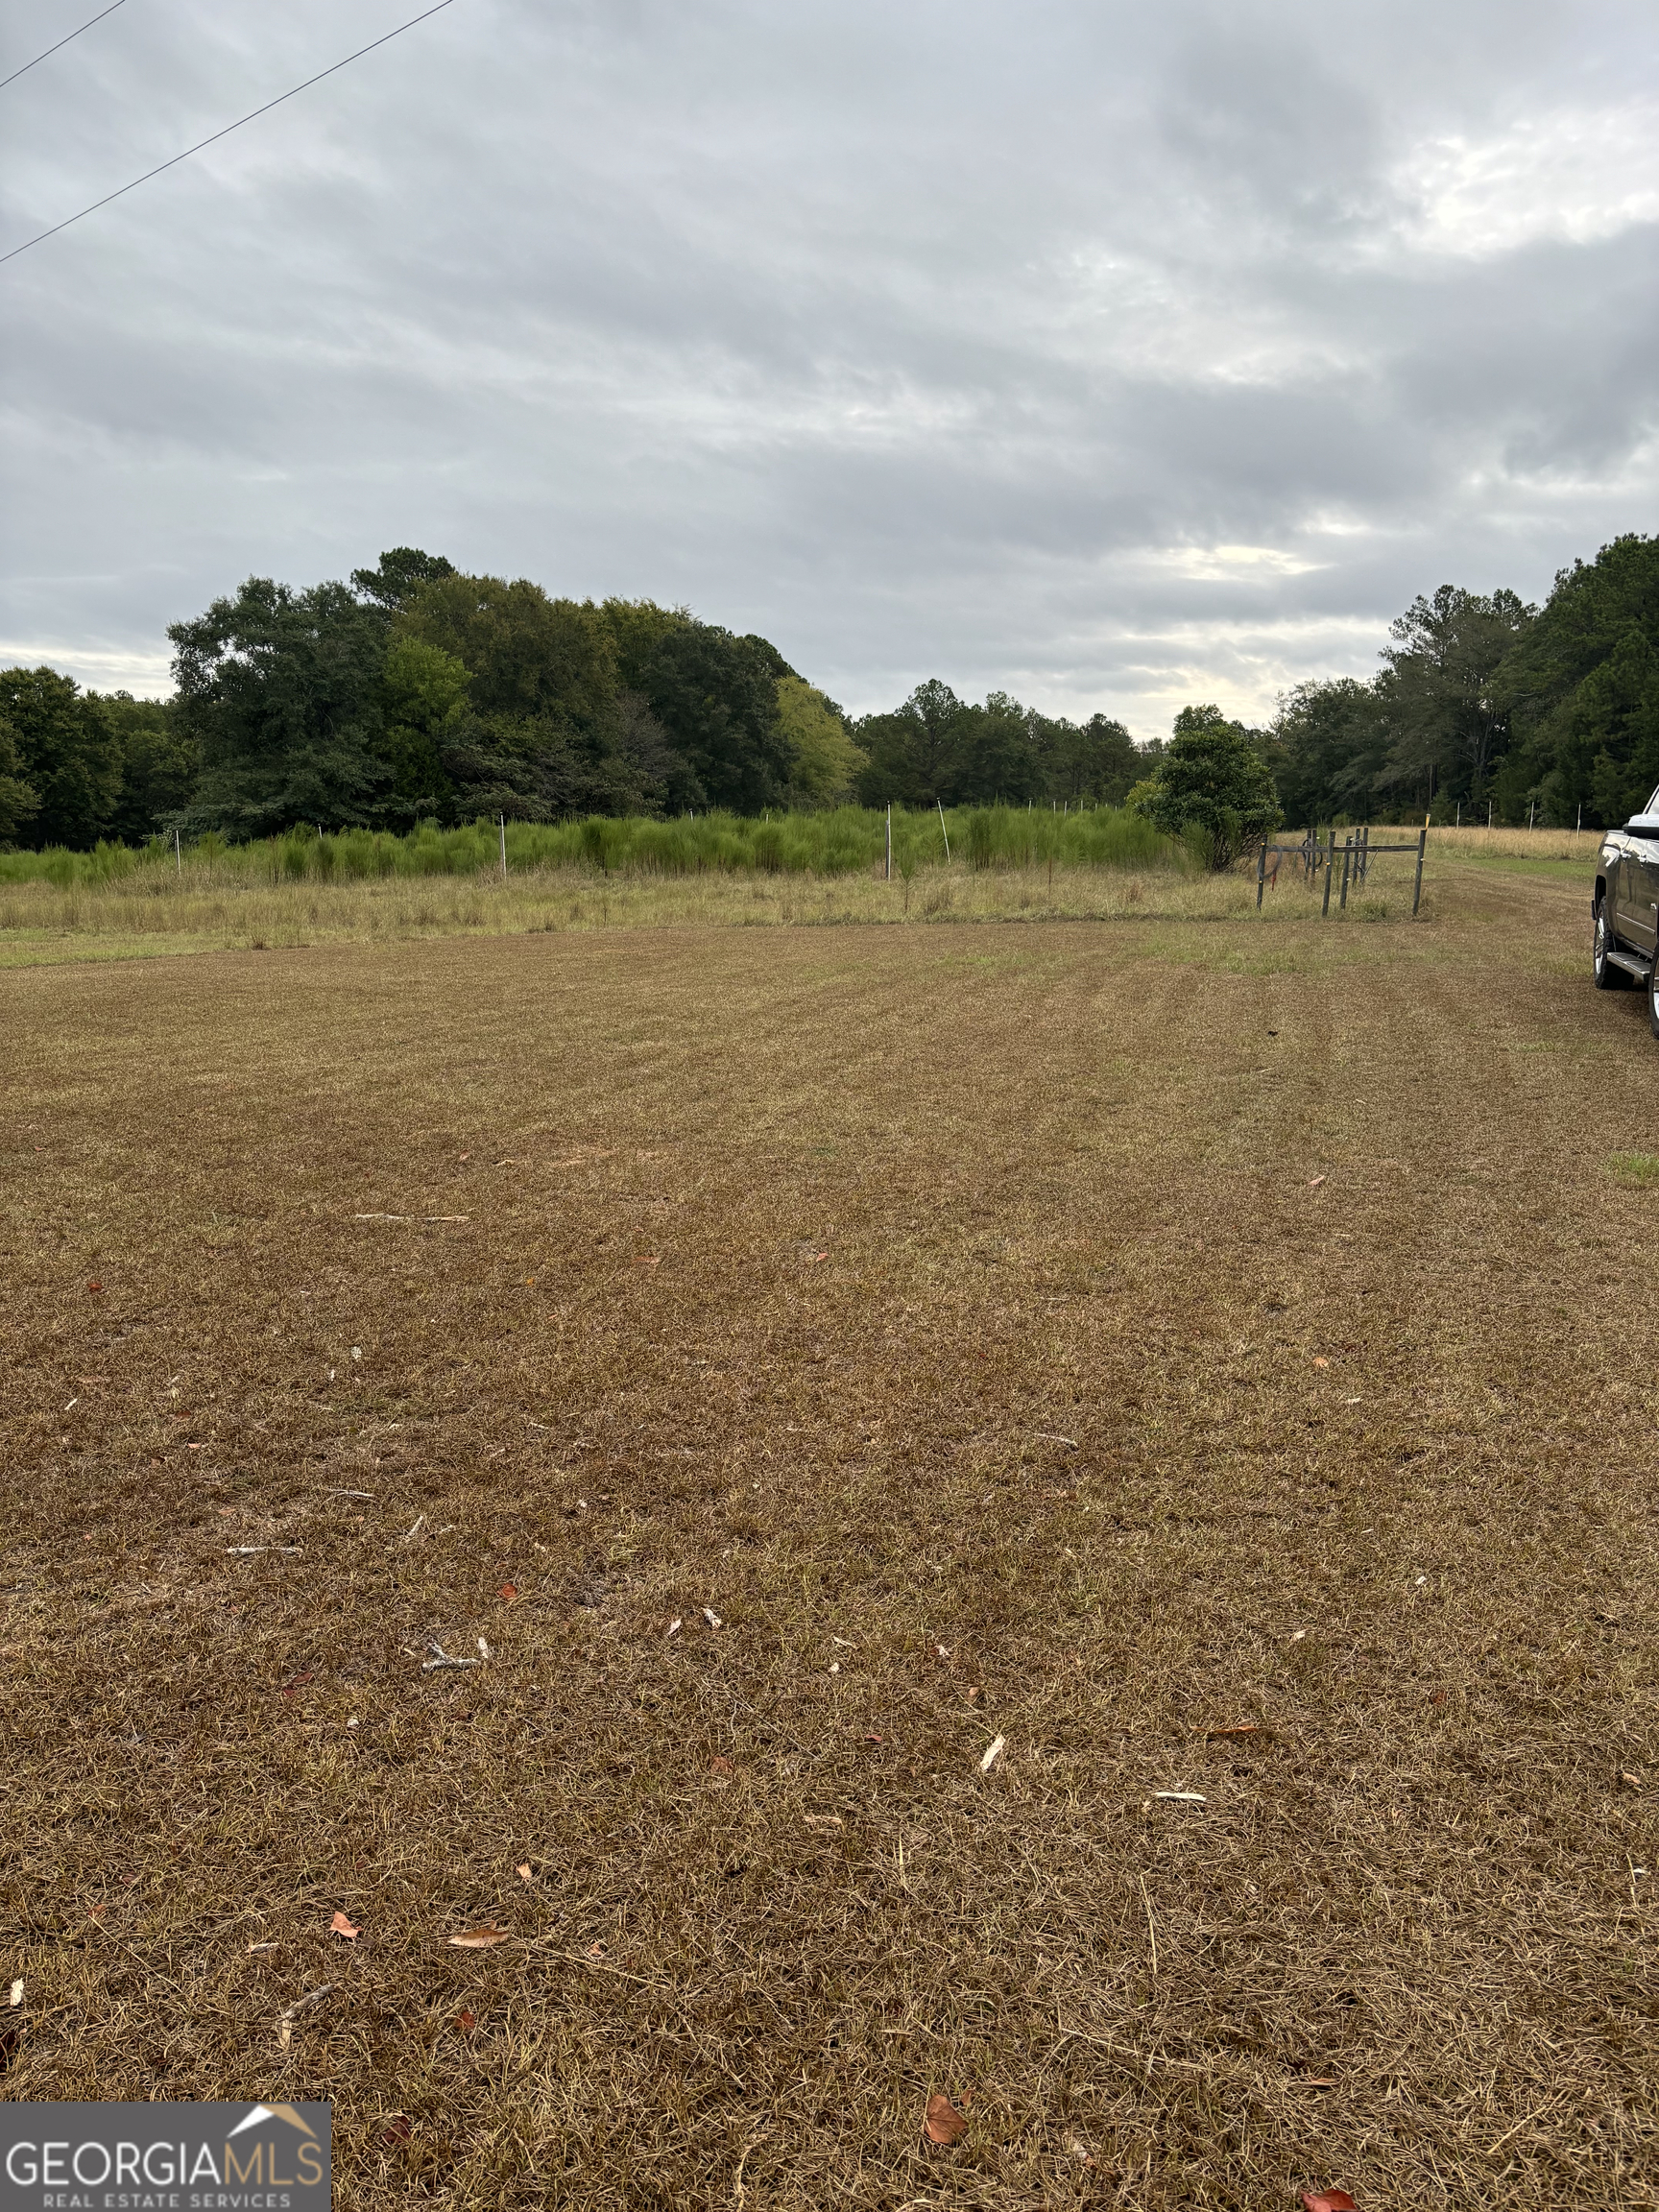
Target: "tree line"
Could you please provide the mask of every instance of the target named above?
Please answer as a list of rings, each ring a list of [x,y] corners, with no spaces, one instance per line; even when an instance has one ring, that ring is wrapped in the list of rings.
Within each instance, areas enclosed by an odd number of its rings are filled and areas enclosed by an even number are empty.
[[[533,582],[464,574],[444,558],[399,547],[351,578],[300,589],[253,577],[194,619],[171,625],[176,693],[166,702],[87,691],[49,667],[0,671],[0,844],[79,849],[169,832],[248,839],[313,827],[400,830],[500,815],[518,821],[868,805],[1132,805],[1172,832],[1196,825],[1219,863],[1275,827],[1431,813],[1600,827],[1627,818],[1659,783],[1659,539],[1624,535],[1559,574],[1544,607],[1444,586],[1397,619],[1376,678],[1303,683],[1284,697],[1269,728],[1248,730],[1211,706],[1183,709],[1170,742],[1138,746],[1118,720],[1048,718],[1000,691],[973,704],[932,679],[893,710],[851,719],[768,642],[646,601],[554,599]]]
[[[1501,822],[1608,828],[1640,809],[1659,783],[1659,539],[1630,534],[1559,571],[1542,608],[1504,589],[1481,595],[1448,585],[1416,600],[1391,627],[1392,643],[1375,679],[1303,684],[1283,700],[1264,745],[1286,818],[1299,825],[1431,813],[1436,821],[1492,817]]]
[[[646,601],[554,599],[534,582],[462,574],[445,558],[399,547],[349,579],[301,589],[255,577],[193,619],[171,625],[176,694],[164,702],[86,691],[49,667],[0,671],[0,842],[86,850],[100,839],[132,842],[161,832],[256,839],[299,826],[406,830],[424,821],[445,827],[495,814],[529,823],[590,816],[663,817],[719,808],[742,815],[841,805],[1120,800],[1145,763],[1123,726],[1099,714],[1084,725],[1042,715],[1000,693],[976,706],[931,681],[895,711],[851,720],[770,643]]]

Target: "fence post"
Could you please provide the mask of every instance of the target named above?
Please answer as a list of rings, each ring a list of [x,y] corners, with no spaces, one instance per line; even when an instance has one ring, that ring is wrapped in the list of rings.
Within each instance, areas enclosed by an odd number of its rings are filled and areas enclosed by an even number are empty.
[[[1334,870],[1335,830],[1333,825],[1329,837],[1329,850],[1326,865],[1322,905],[1322,918],[1327,917],[1329,912],[1333,874]]]
[[[1339,911],[1345,911],[1355,853],[1355,839],[1351,832],[1344,840],[1344,861],[1339,901]]]
[[[1257,898],[1256,904],[1259,912],[1262,908],[1264,892],[1266,842],[1264,837],[1259,847],[1259,857]]]
[[[176,864],[178,874],[180,879],[182,872],[180,833],[179,829],[176,825],[175,833]]]
[[[1359,868],[1359,879],[1361,883],[1368,881],[1369,841],[1369,823],[1361,827],[1360,834],[1361,842],[1361,851]]]
[[[890,802],[886,811],[885,849],[885,879],[890,882],[892,876],[892,809]]]
[[[1416,919],[1419,909],[1428,824],[1427,816],[1425,823],[1420,830],[1416,862],[1412,915]]]

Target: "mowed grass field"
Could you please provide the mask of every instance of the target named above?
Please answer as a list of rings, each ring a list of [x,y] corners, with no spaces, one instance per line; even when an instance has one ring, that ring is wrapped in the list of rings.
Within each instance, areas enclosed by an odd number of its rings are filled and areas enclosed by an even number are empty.
[[[1363,2208],[1656,2204],[1655,1277],[1659,1063],[1640,998],[1590,989],[1583,880],[1444,865],[1424,922],[1280,918],[541,933],[12,969],[0,978],[4,1174],[3,1880],[0,1911],[0,2097],[331,2098],[343,2206],[1274,2207],[1337,2183]],[[931,2096],[967,2124],[948,2145],[924,2132]]]

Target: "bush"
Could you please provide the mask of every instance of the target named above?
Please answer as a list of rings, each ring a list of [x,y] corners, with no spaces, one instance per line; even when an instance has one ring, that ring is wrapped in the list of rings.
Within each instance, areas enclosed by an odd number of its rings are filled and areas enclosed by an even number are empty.
[[[1153,773],[1130,792],[1128,805],[1169,836],[1184,836],[1196,851],[1207,851],[1209,868],[1220,873],[1277,828],[1284,818],[1270,772],[1249,731],[1225,719],[1216,706],[1185,708],[1176,718],[1173,736]]]

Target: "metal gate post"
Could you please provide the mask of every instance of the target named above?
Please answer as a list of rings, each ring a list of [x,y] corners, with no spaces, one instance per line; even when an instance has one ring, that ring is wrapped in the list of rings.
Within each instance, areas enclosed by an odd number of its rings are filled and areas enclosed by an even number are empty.
[[[1426,822],[1419,834],[1416,863],[1412,912],[1413,919],[1417,917],[1420,903],[1423,870],[1428,826]]]

